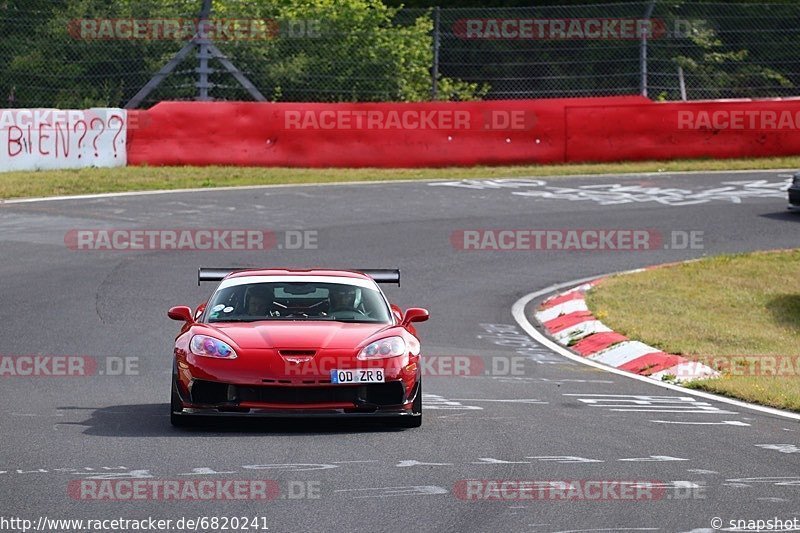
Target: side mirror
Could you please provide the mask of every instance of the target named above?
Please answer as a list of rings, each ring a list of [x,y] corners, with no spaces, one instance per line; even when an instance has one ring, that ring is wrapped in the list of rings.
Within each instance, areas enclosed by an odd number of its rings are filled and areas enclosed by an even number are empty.
[[[429,313],[426,309],[420,308],[410,308],[406,310],[406,311],[402,321],[403,325],[407,325],[413,322],[421,322],[429,320]]]
[[[169,318],[177,321],[189,322],[193,322],[194,318],[193,320],[191,309],[187,306],[177,306],[170,309],[169,308],[168,315]]]

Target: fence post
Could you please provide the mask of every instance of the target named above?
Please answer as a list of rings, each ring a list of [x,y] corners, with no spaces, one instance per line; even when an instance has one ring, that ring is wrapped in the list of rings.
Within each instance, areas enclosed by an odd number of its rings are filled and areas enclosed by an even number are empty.
[[[648,90],[647,86],[648,82],[647,75],[647,32],[643,32],[641,37],[640,48],[640,94],[646,98],[648,95]],[[644,19],[649,21],[655,6],[655,0],[650,0],[647,5],[644,16]],[[648,23],[648,28],[651,27]]]
[[[222,65],[250,94],[257,101],[263,102],[267,100],[247,77],[233,65],[231,61],[213,44],[204,29],[206,25],[201,25],[202,30],[195,34],[190,42],[186,43],[177,54],[170,59],[125,105],[125,109],[134,109],[169,75],[173,72],[178,65],[186,59],[196,46],[199,51],[199,66],[195,69],[199,75],[199,79],[195,84],[199,90],[198,100],[210,100],[208,90],[213,84],[209,83],[207,75],[215,70],[208,67],[208,59],[217,59]],[[207,19],[211,9],[211,0],[203,0],[203,5],[199,19],[203,20]]]
[[[198,69],[197,67],[198,79],[197,83],[198,93],[197,100],[202,101],[209,101],[209,91],[210,85],[208,81],[208,74],[212,73],[214,69],[209,69],[208,60],[211,57],[209,51],[209,40],[206,30],[207,26],[206,21],[209,17],[211,10],[211,0],[203,0],[199,23],[198,25],[200,29],[198,33]]]
[[[436,100],[438,96],[438,82],[439,60],[440,38],[440,6],[435,6],[434,11],[433,47],[432,85],[432,100]]]

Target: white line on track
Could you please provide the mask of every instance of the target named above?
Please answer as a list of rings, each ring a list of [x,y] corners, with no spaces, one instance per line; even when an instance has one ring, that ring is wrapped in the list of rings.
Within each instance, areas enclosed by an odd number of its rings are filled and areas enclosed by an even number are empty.
[[[764,406],[751,404],[741,401],[723,397],[701,391],[694,390],[623,371],[582,357],[572,352],[551,340],[533,326],[525,315],[525,308],[532,301],[538,298],[565,288],[571,288],[605,276],[594,276],[556,284],[541,290],[530,293],[522,297],[513,304],[511,311],[515,320],[522,329],[536,341],[550,350],[576,362],[645,383],[685,394],[732,405],[770,415],[800,421],[800,414],[787,412]]]
[[[18,198],[6,200],[0,199],[0,205],[54,201],[96,199],[121,197],[187,193],[252,190],[278,188],[294,187],[337,186],[346,185],[351,186],[363,186],[401,183],[432,183],[446,181],[454,181],[473,178],[451,178],[382,180],[368,181],[351,181],[316,183],[295,183],[195,188],[142,191],[133,191],[65,196]],[[745,170],[707,171],[682,171],[609,174],[584,174],[491,178],[496,181],[527,179],[557,180],[562,179],[581,179],[594,178],[633,179],[645,177],[663,177],[673,175],[719,174],[766,173],[777,173],[781,172],[794,173],[797,169],[743,169]],[[778,177],[790,177],[790,175]]]
[[[568,530],[556,532],[557,533],[578,533],[601,532],[607,532],[630,531],[659,531],[659,528],[615,528],[611,529],[592,529],[572,530]]]
[[[144,196],[155,195],[228,191],[241,191],[265,189],[293,187],[331,186],[342,185],[353,185],[357,186],[375,184],[409,183],[431,181],[443,181],[441,180],[410,180],[390,180],[343,182],[309,183],[295,183],[260,185],[251,185],[216,187],[159,190],[141,191],[132,191],[109,193],[27,198],[21,198],[5,200],[0,199],[0,205],[40,202],[78,200],[85,200],[137,196]]]
[[[731,420],[727,421],[715,422],[693,422],[683,421],[655,420],[651,420],[651,422],[658,423],[667,424],[690,425],[723,425],[734,426],[749,427],[750,424],[739,421]]]
[[[539,404],[548,404],[549,402],[544,401],[536,399],[463,399],[455,398],[451,401],[459,401],[482,402],[489,402],[512,403]]]

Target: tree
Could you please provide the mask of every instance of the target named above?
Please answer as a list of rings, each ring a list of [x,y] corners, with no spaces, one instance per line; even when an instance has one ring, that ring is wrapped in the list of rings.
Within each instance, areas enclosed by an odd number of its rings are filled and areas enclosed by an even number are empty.
[[[431,99],[431,68],[433,60],[430,13],[425,11],[401,24],[396,22],[399,9],[387,7],[379,0],[264,0],[252,2],[214,2],[212,19],[263,20],[273,29],[262,38],[237,40],[215,40],[216,44],[269,99],[289,101],[417,101]],[[54,4],[44,0],[18,0],[0,17],[0,29],[12,28],[3,42],[1,92],[16,91],[16,107],[50,106],[59,107],[123,106],[186,42],[178,40],[151,40],[87,39],[74,29],[81,19],[196,19],[200,9],[199,0],[72,0]],[[147,103],[165,99],[191,99],[196,93],[196,57],[190,56],[148,99]],[[441,76],[439,83],[439,98],[458,100],[480,98],[489,88]],[[213,97],[225,99],[252,99],[227,72],[219,71],[211,75]],[[222,70],[213,60],[209,64]]]

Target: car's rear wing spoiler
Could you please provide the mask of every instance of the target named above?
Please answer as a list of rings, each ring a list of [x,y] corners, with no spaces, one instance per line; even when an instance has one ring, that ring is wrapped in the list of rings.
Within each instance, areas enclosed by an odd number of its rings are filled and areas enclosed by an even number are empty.
[[[396,284],[399,288],[400,284],[400,269],[366,269],[364,270],[357,270],[357,271],[365,274],[371,278],[377,283],[387,283]]]
[[[198,287],[203,282],[211,282],[220,281],[230,274],[230,273],[242,270],[247,270],[249,267],[242,267],[238,268],[234,267],[224,268],[216,268],[200,267],[198,270]]]
[[[244,270],[251,270],[253,267],[242,267],[238,268],[234,267],[224,268],[206,268],[202,267],[198,269],[198,286],[203,282],[207,282],[220,281],[233,272]],[[400,269],[364,269],[362,270],[352,270],[355,272],[360,272],[370,277],[377,283],[393,283],[400,287]]]

